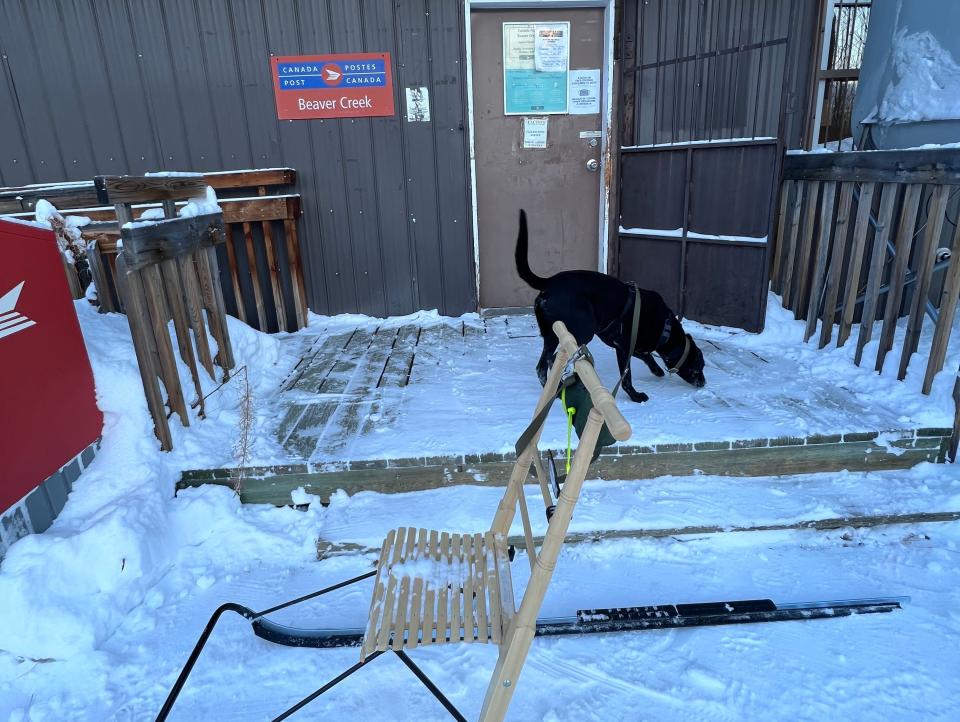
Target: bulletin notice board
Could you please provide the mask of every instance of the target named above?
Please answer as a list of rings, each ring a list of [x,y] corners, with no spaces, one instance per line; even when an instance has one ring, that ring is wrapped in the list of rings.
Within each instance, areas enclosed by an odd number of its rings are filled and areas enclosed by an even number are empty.
[[[570,22],[505,22],[503,27],[504,115],[547,114],[568,114],[569,93],[568,84],[570,45]]]

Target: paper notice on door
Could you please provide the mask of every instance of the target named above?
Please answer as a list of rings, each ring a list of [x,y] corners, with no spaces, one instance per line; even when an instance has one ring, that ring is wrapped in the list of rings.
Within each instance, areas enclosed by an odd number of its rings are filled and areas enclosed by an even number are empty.
[[[600,69],[588,69],[584,70],[570,70],[569,75],[569,114],[595,114],[600,112]]]
[[[503,24],[503,50],[504,70],[535,70],[535,23],[518,23],[510,22]]]
[[[569,101],[569,84],[568,79],[570,22],[538,23],[504,22],[503,29],[504,115],[551,114],[567,114]]]
[[[568,70],[569,50],[569,22],[561,23],[536,23],[535,28],[535,46],[534,51],[535,69],[540,72],[564,72]]]
[[[548,117],[525,117],[523,121],[523,149],[545,149],[547,146],[547,137]]]

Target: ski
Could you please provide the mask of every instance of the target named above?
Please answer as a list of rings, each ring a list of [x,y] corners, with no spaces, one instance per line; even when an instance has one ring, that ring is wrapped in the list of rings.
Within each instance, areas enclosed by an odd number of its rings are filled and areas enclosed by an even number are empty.
[[[835,618],[862,614],[889,613],[909,602],[910,597],[882,597],[873,598],[778,604],[769,599],[760,599],[602,609],[578,610],[575,616],[537,619],[536,636],[551,636],[626,632],[673,628]],[[360,628],[328,629],[313,629],[290,627],[259,616],[252,623],[255,634],[268,641],[287,646],[321,648],[360,646],[365,631]]]

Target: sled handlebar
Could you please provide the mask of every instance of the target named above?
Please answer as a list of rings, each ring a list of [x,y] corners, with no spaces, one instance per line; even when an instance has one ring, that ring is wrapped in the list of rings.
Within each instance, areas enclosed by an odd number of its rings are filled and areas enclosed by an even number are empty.
[[[621,413],[611,393],[604,387],[591,363],[584,358],[575,361],[575,368],[581,380],[589,392],[594,406],[602,416],[612,435],[619,441],[625,441],[629,439],[632,433],[631,427]],[[564,324],[560,321],[556,321],[553,325],[553,330],[559,340],[560,345],[570,357],[574,357],[579,347],[575,339],[567,330]]]

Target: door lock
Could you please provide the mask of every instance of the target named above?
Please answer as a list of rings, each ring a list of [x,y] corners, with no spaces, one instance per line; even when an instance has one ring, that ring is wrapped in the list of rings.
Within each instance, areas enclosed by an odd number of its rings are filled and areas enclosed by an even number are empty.
[[[586,163],[586,167],[588,171],[592,172],[596,172],[599,167],[599,162],[595,159],[589,159]]]

